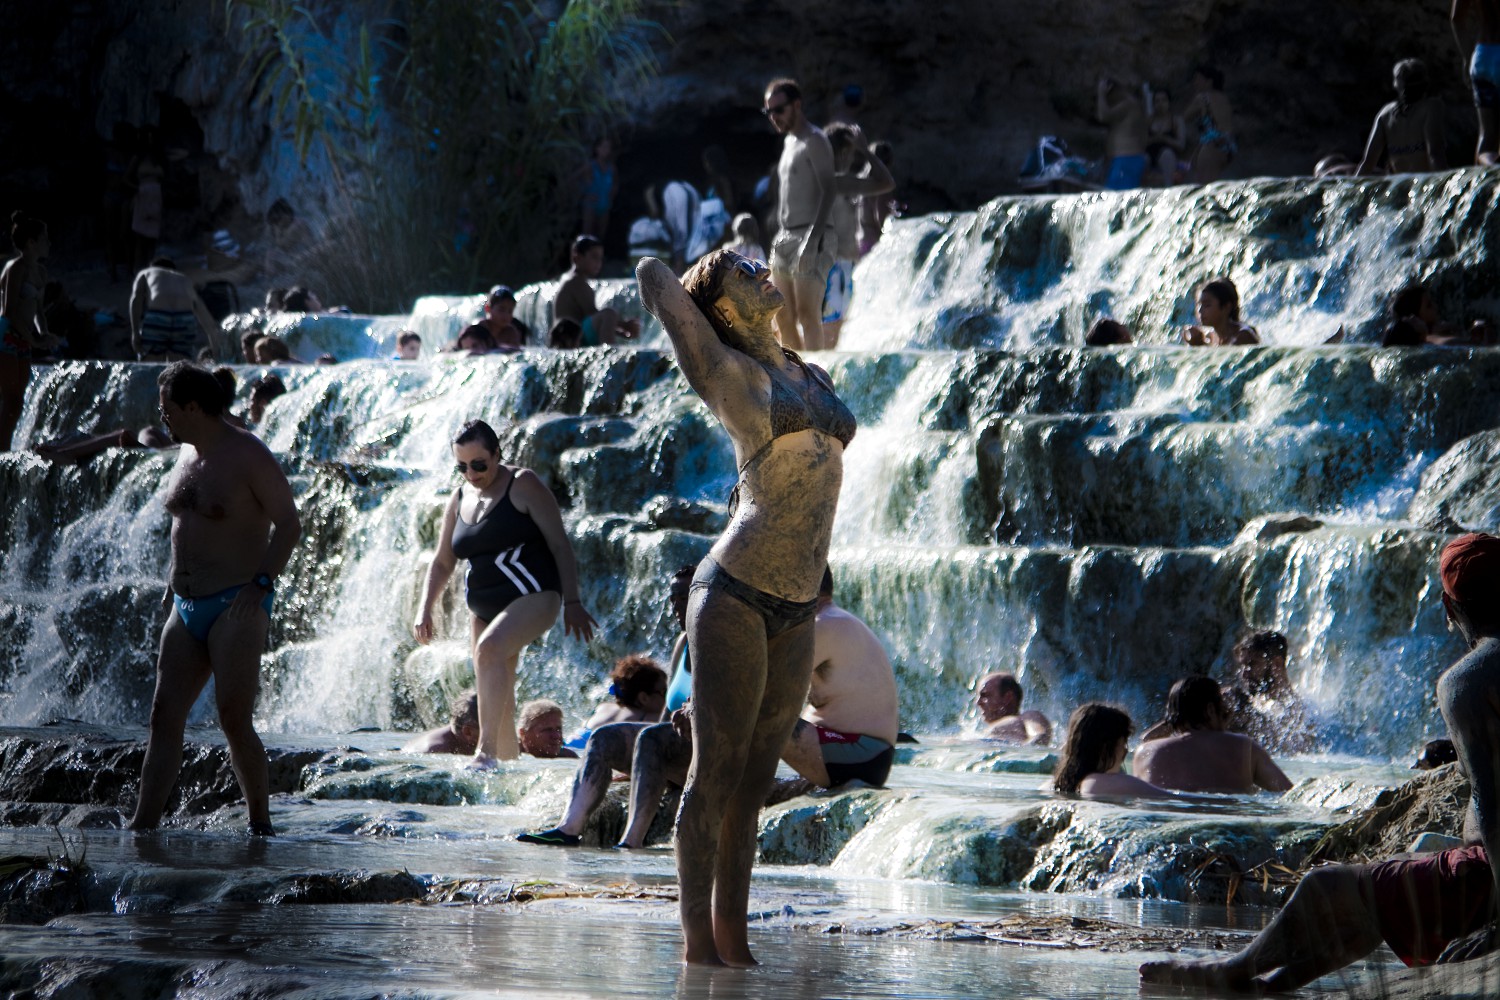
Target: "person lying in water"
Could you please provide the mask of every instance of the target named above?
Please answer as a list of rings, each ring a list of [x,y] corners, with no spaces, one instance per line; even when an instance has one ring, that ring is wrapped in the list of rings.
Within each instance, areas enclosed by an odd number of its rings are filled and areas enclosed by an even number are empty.
[[[564,714],[560,705],[548,699],[537,699],[523,704],[518,711],[516,733],[519,752],[542,759],[578,758],[578,754],[573,750],[564,746]]]
[[[1085,798],[1176,798],[1172,792],[1123,772],[1122,768],[1128,753],[1128,741],[1134,727],[1129,715],[1120,709],[1100,703],[1088,703],[1076,709],[1070,718],[1062,755],[1055,772],[1052,787],[1061,796]]]
[[[1463,768],[1472,781],[1472,797],[1464,823],[1465,846],[1415,858],[1399,857],[1373,864],[1340,864],[1315,868],[1304,877],[1276,917],[1249,945],[1234,955],[1149,962],[1138,969],[1142,983],[1208,991],[1254,993],[1289,992],[1361,959],[1385,942],[1409,966],[1465,960],[1493,951],[1500,942],[1493,901],[1500,898],[1500,879],[1488,859],[1500,846],[1500,610],[1500,537],[1470,533],[1447,544],[1440,558],[1442,598],[1450,622],[1462,635],[1472,650],[1441,676],[1437,684],[1437,699]]]
[[[977,687],[976,702],[983,723],[986,728],[985,738],[1019,744],[1050,745],[1052,736],[1052,724],[1043,713],[1033,710],[1022,711],[1023,689],[1013,674],[1001,672],[986,674]]]
[[[422,733],[401,748],[406,752],[463,754],[472,756],[477,745],[479,733],[477,692],[472,687],[462,692],[453,704],[452,717],[448,725]]]
[[[1280,793],[1292,788],[1292,783],[1261,746],[1248,736],[1225,731],[1230,716],[1218,683],[1205,675],[1175,681],[1168,695],[1166,721],[1171,734],[1143,742],[1136,752],[1133,768],[1139,777],[1159,787],[1188,792],[1240,794],[1263,789]]]

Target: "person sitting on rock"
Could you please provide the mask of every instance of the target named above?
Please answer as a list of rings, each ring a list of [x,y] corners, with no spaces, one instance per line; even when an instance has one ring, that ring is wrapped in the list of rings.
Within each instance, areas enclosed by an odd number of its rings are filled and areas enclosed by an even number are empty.
[[[689,564],[678,569],[669,585],[668,602],[679,631],[671,656],[673,672],[664,710],[673,713],[677,723],[616,722],[594,728],[587,738],[582,761],[574,779],[569,805],[560,825],[550,830],[519,835],[518,841],[555,846],[576,846],[591,814],[604,799],[614,772],[629,772],[632,781],[631,814],[641,816],[638,836],[627,836],[625,846],[641,847],[671,776],[679,787],[691,757],[691,743],[686,716],[678,719],[675,713],[688,701],[691,679],[685,628],[690,585],[697,566]]]
[[[265,336],[254,341],[255,363],[264,366],[292,364],[300,364],[300,361],[292,356],[288,346],[284,340],[275,336]]]
[[[1122,771],[1128,752],[1128,741],[1134,727],[1128,713],[1115,707],[1095,702],[1079,706],[1071,715],[1061,758],[1054,773],[1052,787],[1055,792],[1066,797],[1093,798],[1174,798],[1173,793]]]
[[[644,722],[653,723],[661,721],[666,700],[667,686],[667,674],[654,659],[643,654],[634,654],[618,659],[610,675],[611,684],[609,690],[613,700],[597,707],[585,727],[586,732],[614,722]]]
[[[397,338],[397,351],[391,360],[415,361],[420,358],[422,345],[422,337],[413,330],[401,330]]]
[[[590,281],[598,277],[604,265],[604,249],[601,241],[590,235],[581,235],[574,240],[571,251],[572,268],[561,277],[555,296],[553,310],[555,320],[570,319],[581,325],[583,346],[613,345],[617,339],[635,339],[640,333],[640,320],[632,318],[622,318],[614,308],[600,308],[596,305],[594,291]]]
[[[978,685],[976,701],[982,721],[986,727],[985,738],[1019,744],[1050,745],[1053,726],[1043,713],[1033,710],[1022,711],[1023,689],[1012,673],[996,672],[984,676]]]
[[[476,323],[464,328],[452,346],[449,350],[454,353],[465,353],[469,356],[483,355],[495,352],[496,348],[489,330],[485,325]]]
[[[1397,328],[1403,323],[1421,338],[1416,343],[1441,346],[1470,346],[1490,343],[1495,337],[1488,324],[1481,320],[1475,321],[1467,331],[1455,324],[1444,320],[1439,312],[1436,301],[1427,289],[1419,282],[1410,282],[1397,292],[1391,302],[1391,313]],[[1408,338],[1393,339],[1389,332],[1383,346],[1412,345]]]
[[[1142,779],[1162,788],[1191,792],[1226,793],[1249,793],[1259,788],[1280,793],[1292,788],[1292,784],[1261,745],[1245,735],[1225,731],[1230,716],[1217,681],[1201,675],[1177,680],[1168,694],[1166,720],[1172,735],[1144,742],[1135,753],[1134,772]]]
[[[856,780],[875,787],[883,787],[893,762],[898,719],[897,692],[891,663],[878,639],[860,619],[834,604],[832,574],[826,570],[820,588],[814,628],[814,670],[807,704],[784,750],[781,759],[814,785],[829,789]],[[692,750],[690,705],[673,713],[672,721],[638,731],[634,744],[631,807],[621,847],[638,848],[643,846],[667,783],[684,786]],[[551,830],[517,837],[523,842],[561,846],[578,846],[589,815],[602,799],[607,785],[608,765],[598,765],[593,782],[586,780],[595,741],[602,742],[627,724],[604,727],[594,734],[564,823]]]
[[[1224,686],[1223,696],[1230,713],[1227,729],[1231,732],[1242,733],[1257,741],[1273,754],[1306,753],[1316,746],[1316,732],[1307,717],[1307,707],[1293,686],[1287,673],[1287,639],[1281,632],[1259,630],[1246,635],[1235,644],[1233,655],[1237,673],[1232,683]]]
[[[1184,342],[1190,346],[1251,346],[1261,343],[1257,330],[1241,322],[1239,294],[1233,282],[1228,277],[1219,277],[1205,283],[1198,289],[1195,307],[1198,324],[1186,327],[1183,334]]]
[[[246,415],[250,425],[258,426],[263,422],[266,409],[272,401],[287,392],[287,388],[282,379],[273,373],[250,381],[249,407]]]
[[[1500,940],[1493,901],[1500,898],[1500,880],[1489,859],[1500,846],[1500,631],[1500,537],[1470,533],[1453,540],[1443,550],[1438,567],[1448,619],[1472,649],[1437,680],[1438,703],[1473,791],[1464,822],[1464,846],[1414,858],[1402,856],[1374,864],[1338,864],[1315,868],[1302,879],[1281,911],[1248,946],[1231,956],[1147,962],[1139,970],[1143,984],[1260,994],[1291,991],[1359,960],[1385,943],[1409,966],[1465,960],[1493,951]],[[1477,985],[1475,996],[1493,992]]]
[[[402,751],[409,752],[472,755],[477,747],[478,735],[478,700],[476,691],[472,688],[464,690],[453,703],[452,717],[448,725],[430,730],[418,736],[403,746]]]
[[[487,294],[484,308],[485,318],[479,322],[488,329],[497,351],[507,354],[521,349],[533,338],[530,329],[514,316],[517,301],[513,290],[508,286],[501,284],[491,288]]]
[[[583,347],[583,329],[579,323],[570,319],[559,319],[550,328],[548,338],[548,346],[553,349],[560,350],[575,350]]]
[[[564,746],[564,714],[560,705],[550,699],[536,699],[521,706],[517,716],[517,738],[520,752],[542,759],[577,758],[579,754]]]

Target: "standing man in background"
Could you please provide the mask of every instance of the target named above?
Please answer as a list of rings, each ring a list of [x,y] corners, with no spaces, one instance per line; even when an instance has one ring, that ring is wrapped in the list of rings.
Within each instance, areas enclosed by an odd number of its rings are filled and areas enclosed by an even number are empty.
[[[786,301],[774,320],[775,331],[783,346],[795,350],[823,349],[822,305],[829,273],[837,256],[836,237],[829,223],[834,195],[834,159],[828,139],[804,114],[800,89],[794,81],[781,77],[767,86],[763,112],[785,140],[777,169],[778,187],[778,230],[769,252],[772,279]]]

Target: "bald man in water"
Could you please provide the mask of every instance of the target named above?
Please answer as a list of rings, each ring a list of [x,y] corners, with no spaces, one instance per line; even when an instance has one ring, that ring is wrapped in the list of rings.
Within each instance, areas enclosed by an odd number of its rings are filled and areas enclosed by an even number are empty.
[[[1013,673],[993,672],[982,678],[977,688],[976,701],[983,723],[988,727],[985,738],[1020,744],[1046,745],[1051,743],[1052,727],[1049,719],[1039,711],[1022,709],[1023,689]]]
[[[1454,0],[1450,18],[1460,53],[1469,57],[1468,70],[1479,123],[1479,131],[1475,162],[1480,165],[1493,166],[1500,161],[1500,131],[1497,127],[1496,115],[1500,108],[1500,0]]]
[[[1243,951],[1226,958],[1178,959],[1144,964],[1139,968],[1142,983],[1246,993],[1288,992],[1361,959],[1385,941],[1408,966],[1465,960],[1492,951],[1497,945],[1495,900],[1500,900],[1500,879],[1488,860],[1500,847],[1500,537],[1472,533],[1453,540],[1442,552],[1439,569],[1447,615],[1472,650],[1441,676],[1437,685],[1438,702],[1463,768],[1471,779],[1472,796],[1464,827],[1464,846],[1433,854],[1398,857],[1378,864],[1332,865],[1314,869],[1304,877],[1280,913]]]

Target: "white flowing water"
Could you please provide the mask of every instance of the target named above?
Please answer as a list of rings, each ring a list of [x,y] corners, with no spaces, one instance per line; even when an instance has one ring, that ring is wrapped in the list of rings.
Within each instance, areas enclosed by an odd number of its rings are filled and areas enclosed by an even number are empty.
[[[992,886],[1015,897],[1184,898],[1188,850],[1263,845],[1325,828],[1338,792],[1316,776],[1338,770],[1353,804],[1440,727],[1431,685],[1462,648],[1444,629],[1434,558],[1454,530],[1496,527],[1500,352],[1484,349],[1382,350],[1368,345],[1392,285],[1420,276],[1445,302],[1492,310],[1499,283],[1488,244],[1497,187],[1483,172],[1370,182],[1267,181],[1137,194],[998,200],[974,212],[897,221],[860,269],[842,351],[819,356],[861,423],[848,453],[831,560],[839,599],[883,636],[898,671],[904,728],[924,736],[883,791],[769,809],[761,829],[766,859],[813,869],[834,884]],[[424,298],[411,316],[277,320],[301,357],[332,350],[346,364],[278,368],[289,387],[258,430],[283,462],[299,499],[306,533],[280,588],[257,722],[276,738],[342,742],[339,732],[431,726],[470,677],[460,583],[445,596],[442,641],[421,649],[409,637],[421,575],[453,477],[446,443],[464,420],[482,416],[500,431],[505,459],[534,468],[558,495],[583,571],[583,597],[604,628],[589,648],[552,633],[525,654],[519,695],[557,697],[575,725],[602,695],[608,665],[626,651],[666,652],[672,636],[663,591],[673,569],[702,557],[722,523],[734,458],[723,432],[678,374],[658,328],[649,324],[638,347],[409,363],[388,361],[398,328],[419,329],[429,352],[477,315],[477,297]],[[139,727],[147,717],[168,550],[162,496],[171,454],[111,451],[80,467],[52,466],[23,451],[0,456],[0,725],[32,728],[61,717],[109,727]],[[1114,700],[1141,722],[1157,717],[1169,682],[1192,671],[1224,672],[1233,639],[1248,626],[1286,632],[1293,679],[1314,709],[1325,753],[1289,765],[1307,784],[1284,803],[1232,803],[1210,816],[1081,807],[1063,817],[1037,788],[1050,762],[1019,751],[994,755],[946,742],[974,723],[973,684],[988,669],[1016,670],[1033,706],[1061,721],[1080,700]],[[154,422],[157,367],[92,363],[39,368],[29,390],[18,442]],[[415,844],[465,843],[480,820],[501,836],[552,818],[566,791],[566,774],[545,772],[533,797],[471,814],[467,792],[431,820],[389,819]],[[1269,347],[1221,350],[1170,347],[1198,282],[1221,271],[1232,275]],[[363,827],[328,803],[357,798],[377,821],[412,785],[385,780],[328,799],[329,778],[315,775],[278,812],[304,840]],[[1101,350],[1076,347],[1090,318],[1103,311],[1132,324],[1143,347]],[[1087,995],[1113,995],[1127,964],[1069,958]],[[132,931],[92,916],[35,935],[129,935]],[[420,918],[434,941],[472,934],[472,916]],[[544,332],[547,286],[521,291],[519,315]],[[409,917],[351,913],[336,920],[389,935]],[[847,950],[804,942],[798,968],[819,969]],[[623,310],[640,308],[632,285],[611,282],[600,295]],[[653,962],[667,952],[670,928],[644,935]],[[954,984],[979,972],[932,957]],[[356,773],[382,777],[403,766],[393,757]],[[372,849],[398,868],[403,854],[383,838]],[[1317,346],[1342,326],[1351,344]],[[1289,513],[1313,520],[1278,534]],[[463,992],[449,979],[423,988]],[[194,721],[212,720],[206,696]]]

